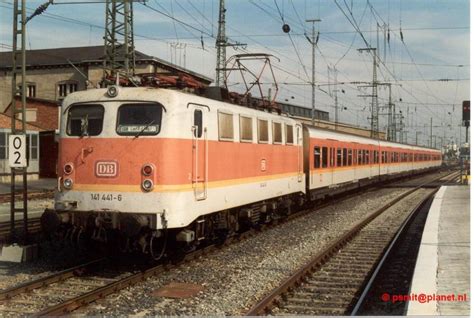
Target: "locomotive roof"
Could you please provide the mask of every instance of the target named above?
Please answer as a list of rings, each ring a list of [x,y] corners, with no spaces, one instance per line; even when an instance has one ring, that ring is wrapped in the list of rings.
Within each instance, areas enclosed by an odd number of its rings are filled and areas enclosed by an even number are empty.
[[[342,138],[349,142],[357,142],[375,144],[379,143],[384,146],[390,147],[399,147],[407,149],[412,149],[436,151],[440,150],[427,147],[412,145],[389,141],[370,138],[346,132],[336,131],[325,128],[311,126],[290,117],[260,110],[237,105],[215,100],[193,94],[171,89],[144,87],[121,87],[118,96],[114,98],[107,96],[107,89],[95,89],[84,91],[79,91],[71,94],[66,97],[63,102],[63,107],[74,103],[97,102],[112,102],[135,101],[156,101],[156,93],[160,92],[163,103],[167,99],[174,99],[176,100],[185,99],[189,102],[207,105],[213,108],[220,106],[229,110],[238,108],[238,112],[244,114],[259,114],[272,118],[277,117],[289,122],[300,123],[311,131],[317,131],[327,138]]]

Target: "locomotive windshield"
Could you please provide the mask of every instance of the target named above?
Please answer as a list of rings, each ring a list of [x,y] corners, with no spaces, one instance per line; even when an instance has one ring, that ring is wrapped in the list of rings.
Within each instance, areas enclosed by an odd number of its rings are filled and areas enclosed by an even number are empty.
[[[135,103],[133,104],[124,104],[118,109],[117,132],[120,135],[133,135],[137,137],[141,135],[155,135],[159,133],[161,127],[162,111],[163,107],[159,104],[155,103]]]
[[[102,105],[90,104],[85,105],[74,105],[69,108],[68,115],[67,129],[66,130],[67,134],[71,136],[96,136],[100,134],[103,126],[104,108]]]

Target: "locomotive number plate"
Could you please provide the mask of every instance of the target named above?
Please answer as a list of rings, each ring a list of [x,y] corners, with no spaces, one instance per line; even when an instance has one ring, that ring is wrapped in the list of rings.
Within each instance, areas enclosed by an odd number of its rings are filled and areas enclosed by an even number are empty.
[[[121,194],[115,195],[117,194],[109,194],[95,193],[91,193],[90,196],[91,200],[96,201],[122,201],[122,196]]]

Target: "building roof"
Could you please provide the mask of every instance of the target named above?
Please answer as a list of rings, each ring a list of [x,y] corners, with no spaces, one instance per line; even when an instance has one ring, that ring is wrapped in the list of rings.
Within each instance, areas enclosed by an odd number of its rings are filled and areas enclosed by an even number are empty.
[[[59,66],[66,65],[70,66],[71,63],[75,65],[101,63],[104,59],[104,46],[87,46],[83,47],[72,47],[45,49],[33,50],[26,50],[26,64],[27,68],[50,66]],[[191,75],[205,82],[210,83],[213,81],[211,78],[194,72],[168,62],[159,58],[147,55],[139,51],[135,51],[135,55],[136,63],[152,63],[171,71],[180,71]],[[6,52],[0,52],[0,69],[12,69],[12,54],[11,50]]]

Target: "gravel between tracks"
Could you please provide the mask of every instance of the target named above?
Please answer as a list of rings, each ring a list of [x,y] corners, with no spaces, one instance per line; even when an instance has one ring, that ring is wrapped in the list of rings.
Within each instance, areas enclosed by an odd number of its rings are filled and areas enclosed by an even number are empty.
[[[212,254],[180,266],[143,283],[124,290],[86,308],[80,310],[75,314],[98,315],[209,315],[240,315],[291,273],[323,249],[326,244],[379,207],[407,190],[405,189],[384,189],[366,193],[354,198],[348,199],[301,218],[296,219],[246,240],[232,245]],[[153,296],[154,291],[171,282],[195,283],[204,286],[204,290],[194,298],[182,299],[161,298]]]

